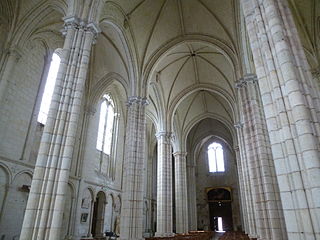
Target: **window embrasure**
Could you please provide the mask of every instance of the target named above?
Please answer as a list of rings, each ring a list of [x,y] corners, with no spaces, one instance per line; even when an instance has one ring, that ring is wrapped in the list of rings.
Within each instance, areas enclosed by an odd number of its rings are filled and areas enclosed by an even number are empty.
[[[38,116],[37,121],[42,124],[45,125],[47,120],[48,115],[53,93],[56,81],[57,74],[59,69],[61,59],[60,58],[55,52],[52,57],[46,82],[41,102],[40,109]]]
[[[99,121],[98,134],[96,148],[100,151],[104,152],[105,154],[110,155],[111,151],[113,133],[114,119],[115,115],[114,108],[114,103],[110,95],[106,94],[105,94],[101,103],[100,110],[100,116]]]
[[[211,173],[218,172],[225,172],[224,160],[224,156],[223,149],[222,145],[216,142],[212,142],[208,147],[208,156],[209,168],[209,172],[213,172]]]

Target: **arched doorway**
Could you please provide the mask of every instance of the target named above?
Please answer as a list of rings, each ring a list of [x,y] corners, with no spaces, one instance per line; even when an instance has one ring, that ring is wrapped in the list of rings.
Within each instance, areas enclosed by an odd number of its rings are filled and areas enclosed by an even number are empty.
[[[233,231],[232,208],[231,203],[232,199],[231,194],[231,189],[222,187],[220,188],[215,188],[207,189],[207,194],[209,207],[210,225],[211,230],[220,232],[223,231]]]
[[[103,192],[99,192],[97,195],[96,200],[94,203],[93,213],[92,222],[92,236],[95,237],[102,237],[104,232],[104,214],[105,210],[106,198],[105,194]]]

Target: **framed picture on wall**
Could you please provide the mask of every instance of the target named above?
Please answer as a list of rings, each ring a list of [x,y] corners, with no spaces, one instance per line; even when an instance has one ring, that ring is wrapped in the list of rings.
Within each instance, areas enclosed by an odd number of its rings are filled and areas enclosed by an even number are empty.
[[[87,222],[88,214],[89,213],[82,213],[81,216],[81,222]]]

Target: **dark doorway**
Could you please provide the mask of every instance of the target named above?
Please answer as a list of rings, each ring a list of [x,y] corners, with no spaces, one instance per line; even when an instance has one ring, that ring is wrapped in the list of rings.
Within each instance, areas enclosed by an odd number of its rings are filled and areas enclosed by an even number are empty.
[[[207,193],[209,206],[210,220],[210,227],[212,231],[232,231],[233,229],[232,211],[231,200],[232,202],[231,194],[231,190],[230,190],[226,188],[216,188],[209,190]]]
[[[232,213],[231,202],[210,202],[209,204],[210,218],[210,226],[212,231],[216,231],[220,230],[227,231],[232,231],[233,229]],[[219,229],[218,220],[219,217],[223,218],[222,219],[222,229]]]
[[[106,198],[104,193],[103,192],[99,192],[97,195],[96,201],[94,203],[93,213],[92,220],[92,236],[95,237],[102,237],[104,232],[104,220],[105,206]]]

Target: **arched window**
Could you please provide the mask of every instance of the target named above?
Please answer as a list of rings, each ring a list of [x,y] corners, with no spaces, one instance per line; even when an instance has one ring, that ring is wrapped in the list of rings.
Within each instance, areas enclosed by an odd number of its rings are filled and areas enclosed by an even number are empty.
[[[106,154],[110,155],[111,151],[111,147],[113,131],[114,119],[115,114],[114,111],[114,105],[113,101],[109,95],[105,94],[103,97],[103,100],[101,104],[100,111],[100,115],[98,132],[97,143],[96,148],[100,151],[104,152]]]
[[[222,145],[216,142],[214,142],[208,146],[208,152],[209,170],[211,172],[223,172],[225,171],[224,162],[223,148]]]
[[[40,110],[38,116],[37,121],[42,124],[45,125],[48,116],[49,110],[50,105],[53,93],[57,75],[59,69],[60,63],[60,57],[56,54],[54,53],[52,57],[48,74],[46,82],[44,91],[41,102]]]

